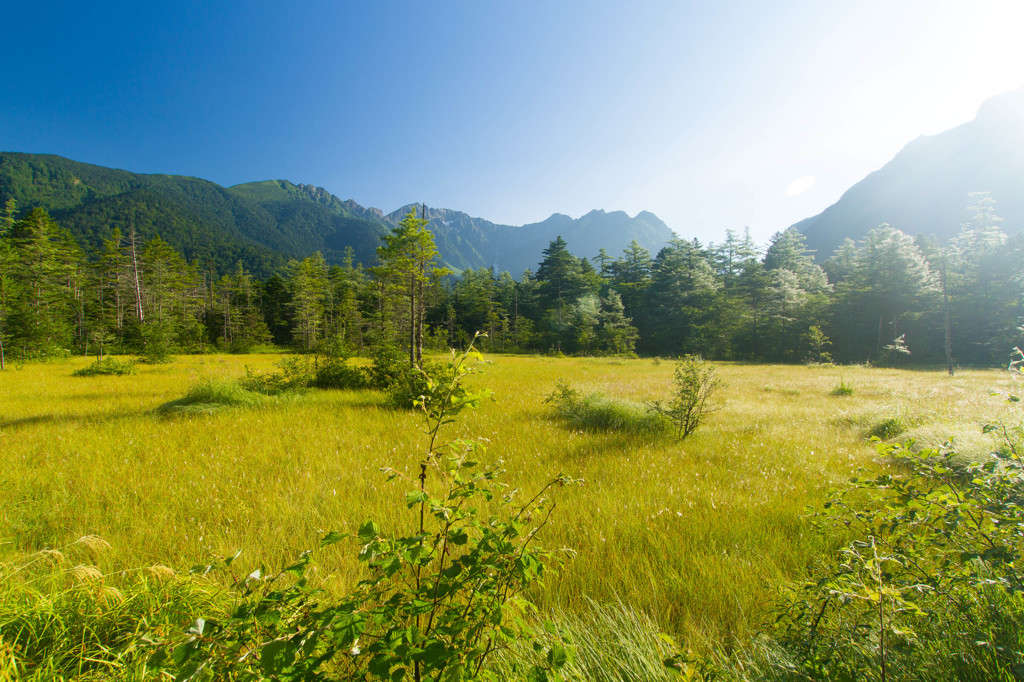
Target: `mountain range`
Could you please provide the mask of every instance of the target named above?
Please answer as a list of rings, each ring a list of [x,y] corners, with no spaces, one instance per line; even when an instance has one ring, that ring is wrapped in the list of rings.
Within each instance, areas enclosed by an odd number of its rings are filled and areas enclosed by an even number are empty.
[[[838,201],[819,214],[791,226],[806,235],[808,247],[817,251],[818,260],[826,259],[847,237],[857,240],[882,223],[888,223],[908,234],[933,236],[941,242],[955,235],[973,215],[967,208],[974,203],[968,193],[987,191],[995,202],[995,212],[1004,219],[1001,227],[1010,234],[1024,228],[1024,88],[990,98],[980,108],[975,119],[956,128],[931,136],[922,136],[909,143],[888,163],[848,189]]]
[[[331,264],[341,262],[350,246],[356,261],[368,266],[375,262],[380,239],[412,209],[422,215],[422,204],[409,204],[389,213],[341,199],[321,187],[271,179],[226,187],[195,177],[134,173],[74,161],[58,156],[0,151],[0,206],[13,197],[21,211],[42,206],[87,249],[98,249],[117,227],[126,236],[133,228],[143,242],[158,234],[189,259],[212,264],[220,272],[230,271],[238,260],[261,278],[280,271],[289,259],[301,259],[319,250]],[[1023,88],[990,99],[980,107],[975,119],[956,128],[909,142],[889,163],[856,183],[822,213],[793,224],[822,261],[848,238],[858,240],[883,222],[910,234],[925,234],[943,242],[956,234],[971,217],[969,192],[989,191],[1008,233],[1024,228],[1024,92]],[[578,257],[594,257],[602,248],[615,257],[634,239],[654,255],[674,234],[655,214],[644,211],[631,218],[625,212],[595,210],[577,219],[557,213],[542,222],[520,226],[501,225],[454,210],[428,207],[425,212],[443,264],[455,271],[490,266],[518,277],[525,269],[535,270],[545,247],[560,234]]]
[[[262,278],[280,270],[289,259],[301,259],[318,250],[331,263],[341,263],[349,246],[357,262],[372,266],[382,237],[411,210],[422,216],[422,205],[409,204],[387,214],[337,197],[323,188],[276,179],[224,187],[207,180],[184,176],[140,174],[77,162],[59,156],[6,152],[0,154],[0,206],[13,197],[20,211],[41,206],[86,248],[97,249],[116,227],[126,236],[133,228],[142,242],[158,235],[189,259],[212,263],[219,272],[229,271],[238,260]],[[544,248],[560,234],[578,257],[595,257],[601,248],[616,256],[634,239],[655,254],[674,233],[652,213],[643,212],[632,218],[623,212],[595,210],[577,219],[556,213],[543,222],[521,226],[500,225],[453,210],[427,207],[426,214],[443,264],[456,271],[491,266],[519,277],[525,269],[536,269]]]

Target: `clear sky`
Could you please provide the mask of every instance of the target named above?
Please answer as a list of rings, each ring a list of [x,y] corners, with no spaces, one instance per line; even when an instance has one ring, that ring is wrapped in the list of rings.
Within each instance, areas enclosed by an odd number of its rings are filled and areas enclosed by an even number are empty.
[[[940,132],[970,120],[985,98],[1024,85],[1024,2],[1020,0],[802,0],[793,2],[544,0],[221,2],[134,0],[127,2],[13,2],[1,10],[0,150],[47,153],[138,172],[195,175],[224,185],[279,178],[322,186],[340,197],[388,211],[419,201],[507,224],[537,222],[558,211],[576,217],[593,209],[653,212],[684,237],[719,242],[726,228],[750,227],[757,242],[834,202],[846,188],[886,162],[915,136]]]

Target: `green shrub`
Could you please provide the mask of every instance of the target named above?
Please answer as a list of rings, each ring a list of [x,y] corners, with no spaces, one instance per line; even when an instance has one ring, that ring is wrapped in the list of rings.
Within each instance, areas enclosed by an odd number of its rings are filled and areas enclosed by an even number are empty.
[[[308,358],[300,356],[284,358],[275,365],[275,369],[268,372],[260,373],[253,372],[247,366],[245,376],[238,380],[238,384],[245,390],[269,396],[279,395],[283,393],[303,390],[312,384],[315,377],[315,371],[313,365]]]
[[[652,434],[662,432],[667,428],[667,421],[659,414],[647,406],[627,400],[610,398],[596,392],[584,395],[564,384],[558,384],[552,393],[545,399],[545,403],[553,405],[556,415],[573,428],[591,431],[613,431],[637,434]]]
[[[685,355],[677,361],[674,371],[673,390],[671,398],[667,405],[656,402],[652,404],[652,408],[668,419],[679,439],[685,439],[702,424],[707,417],[717,409],[711,402],[712,397],[722,385],[716,375],[714,366],[695,355]]]
[[[398,345],[390,342],[382,342],[373,345],[370,352],[371,364],[367,372],[367,380],[369,387],[381,390],[387,390],[389,386],[397,382],[407,373],[410,366],[409,357]]]
[[[319,346],[313,362],[313,376],[309,386],[324,389],[359,389],[367,387],[368,383],[367,374],[361,369],[350,364],[352,353],[340,338],[336,336],[329,339]]]
[[[93,363],[87,366],[74,371],[71,375],[76,376],[121,375],[125,375],[133,373],[135,369],[134,363],[130,361],[111,357],[99,358]]]
[[[451,366],[437,362],[427,361],[418,367],[405,367],[403,371],[392,378],[385,390],[388,405],[398,409],[409,409],[415,407],[417,403],[423,396],[428,394],[434,384],[446,384],[452,380]]]
[[[956,452],[928,449],[915,453],[899,445],[879,444],[879,452],[898,460],[900,471],[854,480],[849,488],[834,495],[817,518],[825,533],[854,534],[854,539],[805,583],[798,586],[780,606],[778,640],[799,678],[879,680],[892,679],[1016,679],[1024,663],[1024,578],[1019,569],[1024,525],[1022,440],[1020,428],[1006,431],[1005,448],[984,463],[964,466]]]
[[[141,328],[143,348],[139,361],[145,364],[165,364],[173,361],[171,332],[166,325],[151,323],[144,323]]]
[[[327,358],[322,360],[318,359],[314,367],[314,374],[310,386],[315,388],[326,389],[359,389],[367,387],[368,383],[366,375],[361,369],[350,364],[345,359],[337,358]]]

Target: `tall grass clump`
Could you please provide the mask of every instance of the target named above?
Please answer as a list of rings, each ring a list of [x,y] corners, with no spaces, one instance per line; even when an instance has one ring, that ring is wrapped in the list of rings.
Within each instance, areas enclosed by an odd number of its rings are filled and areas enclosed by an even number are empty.
[[[572,428],[587,431],[610,431],[634,434],[655,434],[665,432],[669,425],[666,419],[656,411],[645,405],[624,399],[611,398],[597,392],[590,393],[585,395],[564,384],[558,384],[552,393],[544,401],[552,405],[557,416]]]
[[[96,565],[111,548],[98,536],[85,536],[65,546],[11,557],[0,564],[0,680],[112,679],[143,679],[150,651],[144,637],[151,633],[165,631],[191,618],[200,610],[211,611],[216,592],[196,581],[183,579],[165,566],[105,573]]]
[[[549,615],[557,629],[548,631],[539,623],[535,626],[537,638],[549,646],[557,646],[563,641],[572,642],[571,654],[560,672],[566,680],[585,680],[589,682],[670,682],[681,678],[665,666],[665,660],[678,654],[678,647],[646,613],[620,601],[603,603],[587,600],[587,606],[581,611],[559,611]],[[501,655],[495,669],[501,679],[515,679],[513,668],[516,658]],[[530,652],[514,652],[521,656],[527,656]]]
[[[191,385],[184,397],[162,404],[157,412],[166,413],[210,412],[227,407],[255,407],[267,403],[267,395],[246,388],[237,381],[220,378],[207,378]]]
[[[897,415],[885,418],[871,426],[868,431],[868,436],[882,440],[890,440],[907,431],[913,424],[909,419],[901,415]]]
[[[133,373],[135,369],[134,363],[124,360],[108,356],[104,358],[99,358],[91,364],[72,372],[73,376],[83,377],[88,376],[115,375],[125,375]]]
[[[830,395],[837,397],[843,397],[852,396],[854,393],[854,389],[853,385],[846,382],[844,378],[840,378],[839,382],[831,391]]]

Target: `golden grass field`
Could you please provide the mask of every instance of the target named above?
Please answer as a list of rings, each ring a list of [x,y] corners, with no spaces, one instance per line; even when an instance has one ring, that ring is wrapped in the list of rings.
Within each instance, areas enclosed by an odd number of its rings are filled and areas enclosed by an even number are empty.
[[[984,448],[981,424],[1001,417],[1004,403],[991,392],[1011,390],[1011,376],[1002,370],[966,370],[951,378],[943,372],[870,368],[719,364],[721,408],[687,441],[568,430],[543,402],[559,380],[581,389],[641,401],[667,398],[674,364],[649,360],[490,356],[472,384],[493,389],[494,397],[452,427],[460,436],[487,439],[487,459],[504,462],[506,483],[530,492],[560,472],[586,480],[583,486],[563,489],[542,544],[576,551],[535,600],[545,608],[582,609],[589,600],[624,603],[647,611],[662,627],[683,637],[741,638],[758,628],[778,581],[800,576],[814,559],[839,541],[818,536],[803,515],[862,467],[882,467],[865,435],[873,425],[896,416],[911,426],[907,434],[936,445],[953,433],[969,448]],[[163,564],[179,570],[243,549],[241,570],[261,563],[277,567],[313,545],[324,530],[353,531],[368,517],[395,531],[410,531],[415,521],[402,500],[408,484],[386,481],[379,469],[390,467],[413,474],[425,443],[418,414],[384,409],[382,395],[372,391],[316,391],[275,399],[260,408],[232,408],[209,414],[161,416],[154,409],[183,395],[190,384],[207,377],[240,377],[246,368],[268,371],[281,356],[182,356],[170,365],[142,366],[131,376],[71,377],[87,360],[28,365],[0,372],[0,558],[67,544],[84,535],[97,534],[113,545],[100,566],[105,572]],[[353,551],[321,564],[338,590],[352,584],[360,570]],[[840,380],[854,388],[851,396],[832,396]]]

